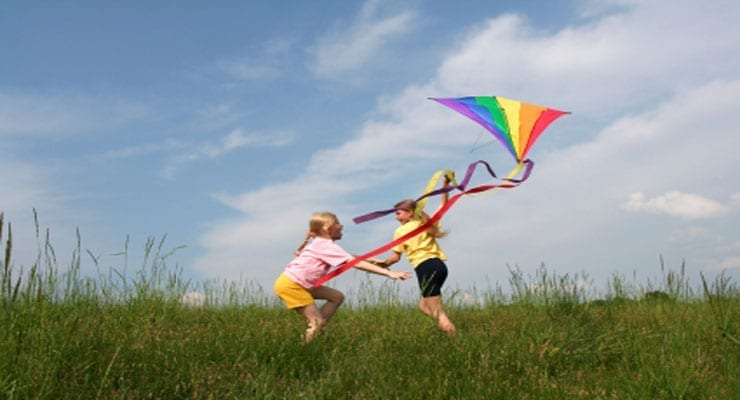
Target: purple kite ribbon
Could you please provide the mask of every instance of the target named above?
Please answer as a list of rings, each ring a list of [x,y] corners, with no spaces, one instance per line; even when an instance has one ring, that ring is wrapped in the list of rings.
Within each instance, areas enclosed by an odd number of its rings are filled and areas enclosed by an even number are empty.
[[[424,194],[416,199],[416,203],[425,198],[451,192],[452,190],[457,189],[464,193],[475,170],[478,165],[483,165],[491,177],[498,179],[495,173],[489,164],[483,160],[479,160],[470,164],[463,179],[459,185],[449,185],[439,189]],[[353,221],[358,224],[373,220],[395,212],[397,208],[392,208],[384,210],[376,211],[355,217]],[[502,180],[518,184],[526,180],[529,176],[534,165],[533,161],[528,159],[522,162],[525,166],[525,170],[522,178],[517,179],[511,178],[503,178]]]

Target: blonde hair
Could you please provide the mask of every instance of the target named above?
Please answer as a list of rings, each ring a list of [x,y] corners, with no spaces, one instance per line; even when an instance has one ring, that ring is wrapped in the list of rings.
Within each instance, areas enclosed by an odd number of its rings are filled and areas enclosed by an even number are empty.
[[[314,213],[309,221],[309,228],[303,241],[297,249],[295,255],[297,256],[310,241],[312,239],[317,236],[320,236],[327,233],[327,229],[338,221],[338,219],[335,214],[327,211]]]
[[[417,204],[415,200],[411,199],[405,199],[395,204],[393,208],[409,211],[414,213],[414,218],[416,218],[416,208]],[[448,231],[441,231],[439,221],[431,226],[427,229],[427,233],[431,236],[435,238],[442,238],[448,235]],[[420,223],[423,224],[427,223],[431,217],[427,213],[422,211],[418,218]]]

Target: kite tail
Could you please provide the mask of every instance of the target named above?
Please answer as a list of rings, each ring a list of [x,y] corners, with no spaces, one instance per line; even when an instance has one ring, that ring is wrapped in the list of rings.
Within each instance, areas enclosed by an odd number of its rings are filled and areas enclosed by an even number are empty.
[[[435,190],[431,191],[433,185],[442,173],[449,173],[449,171],[439,171],[434,174],[424,194],[416,199],[417,204],[421,203],[423,209],[423,205],[429,197],[451,192],[456,189],[464,193],[475,171],[476,167],[483,166],[491,177],[495,179],[499,179],[491,167],[486,161],[479,160],[470,164],[462,181],[456,185],[451,185]],[[512,183],[519,184],[528,178],[534,165],[533,161],[527,159],[519,163],[503,180]],[[353,220],[356,224],[367,222],[395,212],[396,208],[392,208],[384,210],[376,211],[355,217]],[[519,179],[513,179],[514,176],[518,175],[521,169],[526,167],[524,175]]]
[[[339,266],[315,282],[314,287],[318,287],[361,262],[375,256],[386,252],[425,231],[438,222],[459,199],[466,195],[480,193],[499,188],[504,189],[515,188],[528,179],[535,164],[530,160],[526,160],[517,165],[504,179],[507,183],[497,185],[493,184],[477,186],[470,189],[466,189],[476,164],[480,163],[485,164],[490,175],[496,177],[494,172],[485,161],[478,161],[470,165],[463,181],[459,186],[450,186],[425,194],[422,198],[443,193],[457,188],[462,191],[449,198],[447,202],[434,213],[426,222],[410,232],[384,245],[364,254],[358,256]],[[362,222],[396,211],[392,209],[367,214],[358,218],[377,215],[373,218],[366,219]],[[522,168],[526,168],[521,178],[517,179],[512,178],[520,172]],[[355,222],[359,223],[356,217]]]

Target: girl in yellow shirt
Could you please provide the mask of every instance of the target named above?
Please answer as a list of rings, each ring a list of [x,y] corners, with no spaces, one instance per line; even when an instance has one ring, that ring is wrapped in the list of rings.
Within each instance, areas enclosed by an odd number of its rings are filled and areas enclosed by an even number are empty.
[[[441,289],[448,275],[448,271],[445,263],[446,257],[442,249],[437,243],[437,239],[446,236],[446,232],[441,231],[439,222],[424,232],[393,248],[390,256],[383,262],[388,266],[399,261],[403,252],[414,268],[421,291],[421,299],[419,305],[421,311],[437,320],[439,328],[451,335],[456,334],[456,327],[450,320],[442,305]],[[428,221],[429,217],[425,212],[418,218],[414,217],[416,202],[411,199],[406,199],[394,205],[396,220],[402,225],[395,230],[394,240],[417,228]],[[448,194],[442,193],[440,208],[448,201]],[[446,175],[444,181],[444,187],[451,183]]]

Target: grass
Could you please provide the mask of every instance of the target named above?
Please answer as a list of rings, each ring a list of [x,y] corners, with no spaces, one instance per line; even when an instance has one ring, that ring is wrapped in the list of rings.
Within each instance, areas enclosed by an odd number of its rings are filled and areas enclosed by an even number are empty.
[[[450,339],[390,286],[363,286],[362,300],[342,307],[324,333],[307,346],[297,339],[305,327],[302,319],[276,302],[273,295],[249,284],[213,283],[194,284],[181,280],[179,270],[166,264],[174,250],[165,250],[165,240],[148,240],[144,247],[144,262],[129,274],[126,266],[99,270],[95,278],[80,275],[81,245],[74,249],[71,265],[59,269],[52,246],[46,240],[36,262],[25,271],[12,263],[12,235],[9,227],[0,233],[2,245],[0,304],[0,399],[244,399],[323,398],[388,399],[446,398],[455,399],[734,399],[740,394],[738,330],[740,296],[737,285],[723,274],[711,282],[701,276],[701,287],[692,289],[682,267],[677,271],[663,271],[663,280],[639,287],[616,275],[599,296],[589,293],[583,276],[560,275],[542,268],[531,278],[512,267],[508,291],[494,289],[474,294],[472,303],[456,290],[444,293],[451,305],[449,312],[461,334]],[[203,307],[183,307],[179,301],[181,295],[196,288],[206,293],[207,301]],[[96,266],[99,259],[86,251]]]

